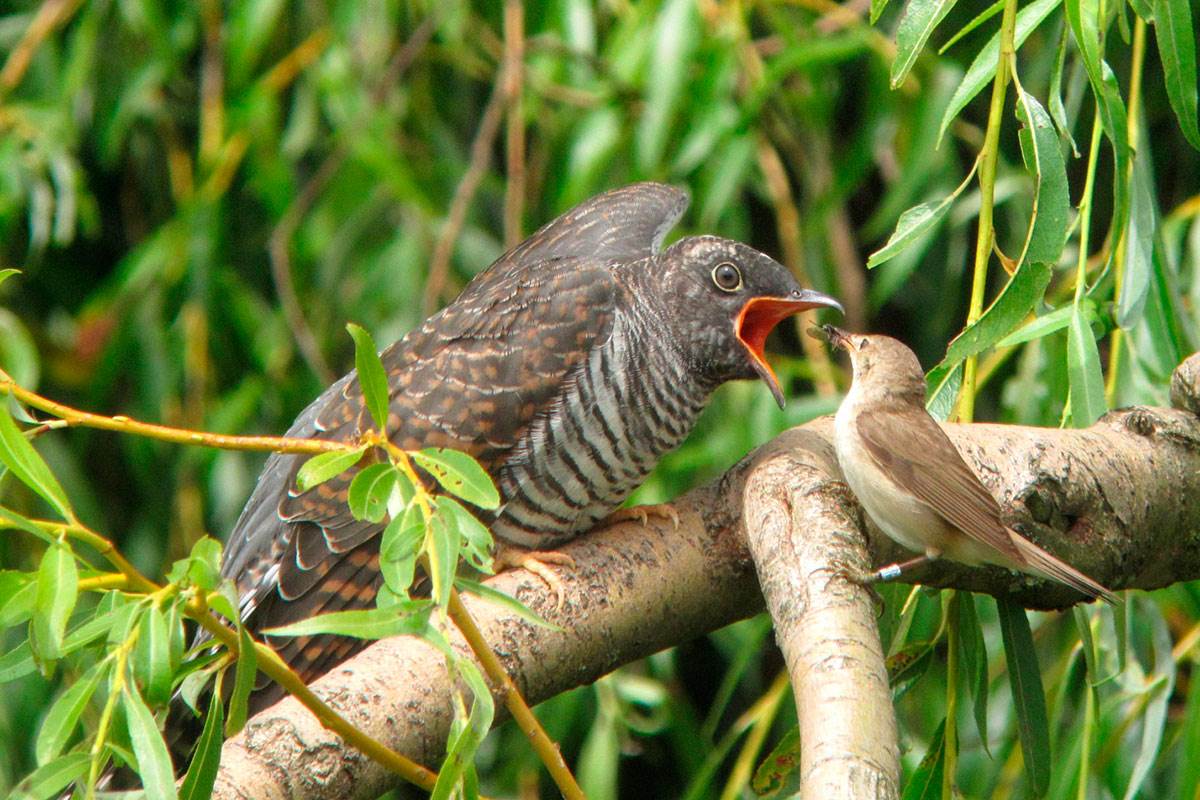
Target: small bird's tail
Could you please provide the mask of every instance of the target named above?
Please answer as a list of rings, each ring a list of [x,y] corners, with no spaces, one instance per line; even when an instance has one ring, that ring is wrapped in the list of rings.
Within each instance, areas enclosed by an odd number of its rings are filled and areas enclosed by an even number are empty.
[[[1041,576],[1064,584],[1092,598],[1099,598],[1113,605],[1120,603],[1120,598],[1114,593],[1064,562],[1058,559],[1017,533],[1009,532],[1030,571],[1034,572]]]

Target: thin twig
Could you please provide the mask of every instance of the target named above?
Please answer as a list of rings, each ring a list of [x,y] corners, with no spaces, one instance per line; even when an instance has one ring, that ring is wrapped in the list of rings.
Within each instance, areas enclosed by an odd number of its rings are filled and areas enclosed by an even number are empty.
[[[49,399],[19,386],[9,379],[0,380],[0,395],[10,395],[27,405],[64,420],[68,426],[86,427],[137,435],[173,443],[198,445],[231,450],[311,454],[354,449],[360,445],[355,441],[342,442],[329,440],[263,436],[238,436],[198,431],[138,421],[124,416],[105,416],[73,408]]]
[[[203,44],[200,77],[200,88],[199,163],[206,166],[210,165],[220,149],[224,136],[224,113],[223,98],[224,88],[221,4],[218,0],[204,0],[199,4],[203,33]]]
[[[317,60],[331,39],[329,26],[324,26],[314,31],[271,68],[259,81],[260,87],[269,94],[275,94],[290,85],[300,74],[305,69]]]
[[[546,733],[522,695],[463,604],[457,590],[451,588],[448,612],[491,681],[498,685],[505,705],[543,763],[566,800],[585,800],[585,796],[564,760],[559,749]]]
[[[504,25],[505,41],[504,70],[508,108],[506,130],[506,184],[504,221],[505,243],[506,249],[515,246],[523,237],[522,223],[526,181],[525,150],[525,129],[522,105],[522,98],[524,74],[524,8],[521,0],[506,0],[504,8]]]
[[[469,166],[456,188],[448,215],[435,246],[423,299],[423,311],[427,315],[435,311],[448,281],[451,256],[459,234],[465,222],[467,212],[481,182],[490,160],[492,150],[502,119],[506,96],[504,75],[497,75],[491,95],[485,108],[471,148]]]
[[[49,0],[41,4],[20,40],[10,53],[0,73],[0,94],[7,93],[19,84],[39,46],[52,33],[69,19],[82,4],[82,0]]]
[[[431,791],[436,783],[437,775],[364,733],[329,706],[309,688],[307,684],[281,659],[273,649],[258,641],[254,641],[257,668],[292,695],[316,716],[323,726],[336,733],[358,750],[415,785]],[[222,642],[231,653],[237,653],[239,648],[238,634],[211,614],[201,597],[195,597],[184,606],[185,613],[197,622],[216,639]]]
[[[303,358],[313,372],[324,382],[332,382],[334,375],[319,346],[300,305],[292,276],[290,245],[296,230],[350,153],[349,145],[344,139],[326,158],[306,183],[273,230],[268,245],[271,273],[285,318]],[[384,74],[371,93],[371,107],[377,106],[385,99],[387,92],[399,79],[428,43],[434,30],[434,20],[430,16],[420,24],[393,56]],[[327,30],[321,45],[328,37]]]

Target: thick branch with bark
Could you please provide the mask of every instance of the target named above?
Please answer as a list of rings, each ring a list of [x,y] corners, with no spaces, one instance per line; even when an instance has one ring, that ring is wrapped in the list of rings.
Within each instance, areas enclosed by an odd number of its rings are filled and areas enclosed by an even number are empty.
[[[566,604],[559,613],[541,581],[518,569],[490,580],[565,630],[540,628],[483,601],[468,604],[489,641],[529,700],[536,702],[599,677],[617,666],[758,612],[763,603],[750,554],[752,549],[795,685],[804,734],[806,777],[825,782],[822,764],[863,767],[862,785],[894,786],[894,753],[887,753],[887,719],[881,715],[890,702],[880,667],[877,637],[860,593],[836,577],[839,559],[854,567],[859,512],[842,483],[831,456],[831,420],[823,419],[784,434],[705,487],[693,491],[676,501],[681,527],[625,525],[587,535],[565,547],[579,565],[563,572]],[[946,426],[952,439],[1004,506],[1012,527],[1109,587],[1151,589],[1200,576],[1200,356],[1194,356],[1177,370],[1171,396],[1180,409],[1137,408],[1111,413],[1087,430],[1059,430],[997,425]],[[224,747],[216,798],[370,798],[394,785],[394,777],[341,743],[294,700],[287,699],[258,715]],[[416,639],[401,637],[379,642],[317,681],[313,688],[340,712],[375,737],[430,767],[439,762],[450,719],[448,679],[440,655]],[[1030,607],[1060,608],[1080,599],[1068,589],[996,568],[973,569],[940,562],[916,577],[925,583],[1012,596]],[[838,652],[868,681],[858,687],[874,711],[859,729],[873,731],[874,744],[851,737],[810,738],[804,722],[829,711],[813,702],[837,697],[830,682]],[[905,554],[868,523],[865,543],[872,565],[886,564]],[[743,502],[753,533],[743,531]]]
[[[866,573],[868,559],[852,493],[840,478],[835,454],[828,440],[815,431],[800,429],[781,434],[763,453],[748,478],[744,493],[744,529],[780,646],[787,661],[798,714],[801,741],[800,796],[830,800],[865,798],[885,800],[899,796],[900,769],[897,729],[891,694],[870,591],[846,579],[845,575]]]

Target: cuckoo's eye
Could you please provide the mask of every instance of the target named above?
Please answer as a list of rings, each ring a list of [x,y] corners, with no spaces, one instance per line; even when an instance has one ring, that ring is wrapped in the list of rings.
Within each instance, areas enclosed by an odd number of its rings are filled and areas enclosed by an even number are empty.
[[[728,262],[722,262],[715,267],[712,272],[712,278],[717,287],[726,292],[734,292],[740,289],[742,285],[742,277],[740,272],[735,264]]]
[[[869,344],[870,340],[867,338],[862,338],[859,344],[859,349],[865,349]]]

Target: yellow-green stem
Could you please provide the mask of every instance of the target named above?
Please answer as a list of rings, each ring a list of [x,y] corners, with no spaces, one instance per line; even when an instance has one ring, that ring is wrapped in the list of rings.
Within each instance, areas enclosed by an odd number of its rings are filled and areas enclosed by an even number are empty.
[[[29,406],[60,418],[70,426],[80,426],[138,435],[172,443],[197,445],[236,450],[302,453],[318,453],[351,449],[358,446],[357,442],[338,442],[326,440],[260,436],[235,436],[183,429],[134,420],[124,416],[110,417],[76,409],[49,399],[21,387],[9,379],[0,379],[0,395],[10,395]]]
[[[1135,15],[1130,72],[1130,87],[1126,126],[1130,150],[1136,153],[1139,133],[1138,122],[1143,68],[1145,52],[1146,23]],[[1116,387],[1119,375],[1121,351],[1123,346],[1124,331],[1118,326],[1112,330],[1105,390],[1106,403],[1110,406],[1114,405]],[[1128,245],[1129,225],[1125,224],[1114,252],[1114,304],[1119,306],[1124,284],[1124,269]],[[1126,180],[1132,180],[1133,165],[1131,160]]]
[[[1074,301],[1077,305],[1082,300],[1087,284],[1087,273],[1088,251],[1090,241],[1090,221],[1096,171],[1102,128],[1098,106],[1094,113],[1085,184],[1079,208],[1079,246],[1074,294]]]
[[[103,756],[104,748],[115,707],[120,697],[126,678],[125,673],[128,656],[137,640],[140,628],[134,628],[129,637],[119,645],[115,652],[115,663],[113,676],[107,700],[102,711],[90,752],[90,763],[86,797],[90,800],[95,797],[95,787],[105,760]]]
[[[569,800],[584,800],[584,796],[556,745],[541,725],[464,605],[456,589],[451,585],[448,606],[449,616],[459,630],[490,679],[501,688],[504,703],[518,725],[530,740],[531,745],[565,798]],[[407,452],[385,442],[395,464],[408,478],[416,490],[414,500],[420,507],[428,535],[433,509],[428,496]],[[435,557],[436,549],[427,543],[425,558],[429,562]],[[428,570],[436,569],[436,563],[425,563]]]
[[[115,572],[79,579],[78,584],[79,592],[92,591],[105,591],[113,589],[126,589],[129,585],[129,580],[123,573]]]
[[[1006,0],[1001,23],[999,56],[990,104],[988,121],[981,158],[979,181],[981,198],[971,294],[966,325],[972,324],[982,315],[988,268],[994,234],[993,220],[995,181],[999,150],[999,136],[1009,75],[1010,60],[1015,52],[1015,22],[1018,0]],[[976,387],[977,357],[972,355],[965,362],[957,415],[960,421],[968,422],[973,419]]]
[[[451,588],[449,600],[449,612],[451,618],[460,631],[491,681],[500,686],[503,702],[543,763],[566,800],[586,800],[585,796],[564,760],[558,747],[546,733],[462,602],[457,590]]]

